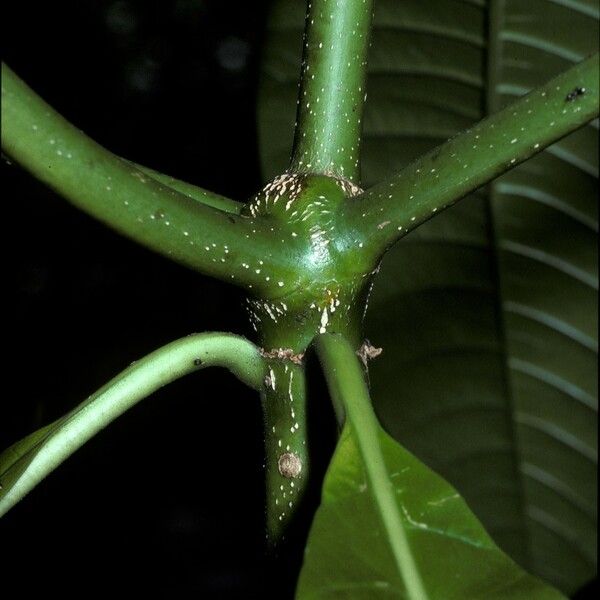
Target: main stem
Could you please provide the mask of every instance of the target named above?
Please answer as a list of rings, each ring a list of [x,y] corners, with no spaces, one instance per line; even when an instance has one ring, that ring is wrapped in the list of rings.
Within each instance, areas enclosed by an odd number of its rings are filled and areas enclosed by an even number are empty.
[[[309,172],[345,177],[358,185],[360,179],[360,142],[361,126],[365,97],[366,65],[372,14],[372,0],[309,0],[306,18],[303,59],[294,146],[290,170],[296,172]]]
[[[310,472],[308,456],[308,432],[306,408],[307,397],[305,368],[303,364],[297,364],[286,358],[280,359],[275,358],[267,361],[268,366],[261,397],[264,417],[265,443],[266,485],[267,492],[266,503],[267,535],[269,544],[276,544],[282,540],[305,496],[308,485]]]
[[[358,349],[362,341],[362,319],[364,312],[366,288],[357,284],[357,288],[336,290],[337,295],[322,298],[315,303],[302,297],[289,297],[283,302],[267,302],[251,301],[250,310],[260,324],[259,331],[264,355],[267,359],[267,372],[262,392],[265,432],[265,461],[267,492],[266,514],[268,539],[271,545],[277,545],[296,521],[308,489],[321,484],[311,471],[309,448],[314,441],[315,431],[321,431],[307,417],[308,413],[321,422],[329,417],[333,428],[334,416],[327,399],[318,397],[313,389],[307,389],[305,374],[306,353],[315,335],[324,330],[322,314],[328,314],[327,331],[343,334]],[[321,288],[316,285],[315,292]]]
[[[250,300],[251,317],[259,332],[263,348],[269,355],[269,371],[262,396],[265,422],[268,539],[274,544],[280,541],[294,521],[309,485],[321,485],[311,474],[308,449],[311,442],[310,425],[306,417],[308,401],[322,420],[327,413],[306,389],[303,356],[315,335],[326,330],[344,333],[358,349],[361,342],[361,328],[371,267],[356,260],[350,265],[344,264],[343,247],[328,217],[347,196],[359,193],[361,124],[365,97],[366,64],[372,16],[372,0],[308,0],[304,36],[304,48],[295,137],[289,173],[274,180],[250,208],[250,214],[266,212],[266,216],[281,224],[286,243],[301,239],[306,250],[297,265],[305,277],[302,282],[290,287],[284,279],[281,294],[265,298],[258,296]]]

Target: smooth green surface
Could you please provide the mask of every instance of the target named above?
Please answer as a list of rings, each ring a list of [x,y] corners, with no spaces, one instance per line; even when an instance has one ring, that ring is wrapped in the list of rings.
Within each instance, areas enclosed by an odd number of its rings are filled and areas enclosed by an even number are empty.
[[[205,205],[233,214],[240,214],[243,204],[204,189],[189,183],[159,172],[139,164],[131,162],[132,166],[156,180],[160,183],[197,201]]]
[[[386,255],[369,304],[366,334],[384,353],[370,366],[375,406],[386,427],[396,438],[459,489],[498,544],[523,565],[570,592],[594,575],[596,559],[597,333],[597,121],[554,144],[496,182],[494,200],[482,189],[412,232]],[[375,7],[362,144],[363,187],[372,186],[484,117],[537,86],[541,85],[597,50],[599,3],[530,1],[496,3],[443,0],[378,0]],[[263,169],[267,177],[285,168],[292,141],[297,65],[300,57],[303,16],[302,3],[278,0],[269,26],[269,39],[264,55],[259,117]],[[487,62],[501,49],[502,55],[490,74]],[[398,388],[411,391],[398,400]]]
[[[346,598],[355,600],[383,598],[445,600],[547,600],[564,598],[561,594],[525,573],[497,547],[456,490],[383,432],[375,418],[361,374],[362,370],[352,348],[341,338],[328,335],[317,340],[317,347],[332,394],[346,406],[347,421],[325,480],[321,505],[313,522],[296,598]],[[412,563],[410,572],[405,570]]]
[[[227,368],[242,381],[255,389],[259,389],[263,382],[265,364],[257,348],[244,338],[226,333],[204,333],[191,335],[164,346],[131,365],[67,415],[33,433],[10,447],[0,454],[0,517],[4,514],[74,452],[111,422],[141,400],[163,386],[185,375],[209,366],[219,366]]]
[[[319,173],[344,177],[356,183],[360,182],[360,138],[365,93],[366,63],[372,14],[372,0],[341,2],[337,0],[312,0],[307,3],[300,91],[298,97],[297,123],[291,165],[291,171]]]
[[[275,283],[270,284],[252,267],[268,256],[271,281],[285,281],[287,285],[294,286],[295,246],[292,239],[286,246],[270,244],[274,237],[267,224],[212,208],[208,197],[204,204],[159,182],[101,147],[64,119],[42,100],[3,63],[2,68],[2,148],[5,153],[76,206],[132,239],[194,269],[252,290],[278,289]]]
[[[267,378],[261,392],[264,420],[265,454],[265,471],[267,486],[266,502],[267,536],[269,543],[275,545],[283,540],[289,527],[302,504],[302,500],[306,491],[311,473],[308,442],[306,375],[304,365],[296,364],[288,359],[267,359]],[[299,474],[294,477],[286,477],[279,471],[279,461],[282,455],[293,453],[301,466]]]

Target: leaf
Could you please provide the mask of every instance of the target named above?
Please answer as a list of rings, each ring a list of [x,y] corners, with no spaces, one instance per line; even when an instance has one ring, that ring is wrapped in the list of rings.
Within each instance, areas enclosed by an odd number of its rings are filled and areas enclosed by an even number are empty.
[[[498,548],[455,489],[392,439],[378,425],[354,350],[339,336],[328,335],[317,340],[317,349],[334,402],[344,405],[347,421],[325,479],[322,501],[311,528],[297,594],[299,600],[306,598],[406,598],[412,600],[478,600],[511,599],[546,600],[564,598],[561,594],[525,573]]]
[[[570,593],[596,574],[597,339],[597,121],[568,137],[497,181],[489,190],[481,190],[410,234],[385,257],[367,313],[367,336],[385,351],[371,366],[374,403],[386,429],[405,446],[456,486],[498,544],[522,565]],[[552,77],[595,50],[598,34],[598,1],[516,0],[503,2],[471,0],[377,0],[375,11],[363,140],[363,184],[368,187],[485,115]],[[263,165],[267,178],[286,167],[293,130],[304,2],[274,1],[264,56],[259,118]],[[267,137],[268,131],[278,131],[276,139]]]
[[[547,600],[565,597],[525,573],[497,547],[456,490],[388,436],[383,430],[379,430],[379,442],[397,500],[397,507],[419,570],[424,574],[429,600],[493,600],[500,599]],[[350,428],[345,428],[325,480],[322,503],[313,521],[296,598],[346,598],[372,600],[380,598],[408,598],[391,554],[385,532],[374,508],[360,453]]]

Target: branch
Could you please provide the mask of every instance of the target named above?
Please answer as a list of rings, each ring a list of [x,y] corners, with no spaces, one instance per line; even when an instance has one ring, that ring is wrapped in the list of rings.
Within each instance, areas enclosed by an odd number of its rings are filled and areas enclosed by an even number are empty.
[[[378,260],[384,251],[398,239],[434,215],[506,171],[513,168],[558,140],[598,116],[599,109],[598,78],[599,59],[595,54],[501,111],[482,121],[471,129],[453,138],[417,160],[396,175],[378,184],[361,195],[350,199],[342,205],[338,214],[340,231],[354,248],[369,260]]]
[[[126,161],[136,169],[149,176],[158,182],[207,206],[232,214],[239,215],[244,204],[228,198],[165,174],[131,161]]]
[[[293,244],[284,244],[273,250],[273,234],[264,223],[212,208],[216,195],[208,193],[202,198],[198,187],[192,200],[189,188],[180,193],[173,188],[180,186],[169,179],[169,188],[156,180],[164,177],[155,174],[149,175],[107,151],[69,123],[41,99],[3,63],[2,68],[2,147],[5,153],[76,206],[123,234],[152,249],[200,272],[255,290],[266,288],[267,275],[273,281],[290,281],[293,277],[292,265],[296,259],[291,256]]]
[[[291,166],[291,171],[323,173],[345,177],[358,184],[360,177],[359,149],[363,106],[365,97],[366,63],[372,14],[372,0],[309,0],[306,17],[303,58],[297,120]]]
[[[68,414],[60,419],[23,439],[0,454],[0,516],[4,514],[72,454],[102,429],[138,402],[163,386],[187,374],[209,366],[221,366],[227,368],[242,381],[254,389],[261,387],[265,373],[265,363],[257,348],[244,338],[226,333],[205,333],[186,337],[166,345],[133,364]]]
[[[350,427],[356,441],[364,466],[365,473],[372,496],[383,525],[387,532],[392,553],[397,567],[403,578],[409,598],[416,600],[426,600],[428,596],[424,588],[398,509],[392,486],[389,480],[383,455],[379,442],[379,426],[371,404],[368,390],[363,375],[363,370],[353,349],[341,335],[325,334],[317,337],[315,342],[316,348],[332,398],[337,406],[343,406],[347,419],[346,427]]]

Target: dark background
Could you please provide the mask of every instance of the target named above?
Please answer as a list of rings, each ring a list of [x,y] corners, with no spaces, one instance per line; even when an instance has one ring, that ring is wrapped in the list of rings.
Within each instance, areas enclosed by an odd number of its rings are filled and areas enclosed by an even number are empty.
[[[171,384],[124,415],[67,461],[0,522],[1,596],[17,581],[20,596],[59,593],[66,598],[133,593],[161,598],[289,598],[301,559],[297,553],[275,561],[265,556],[263,526],[262,424],[258,398],[225,372],[208,370]],[[119,155],[242,201],[260,187],[255,120],[255,104],[259,62],[268,1],[200,0],[15,2],[3,10],[3,59],[46,100],[83,131]],[[3,161],[3,231],[6,281],[4,390],[0,404],[0,449],[67,412],[134,360],[168,342],[192,332],[218,329],[250,334],[242,308],[242,295],[234,288],[195,274],[123,239],[70,206],[18,168]]]

